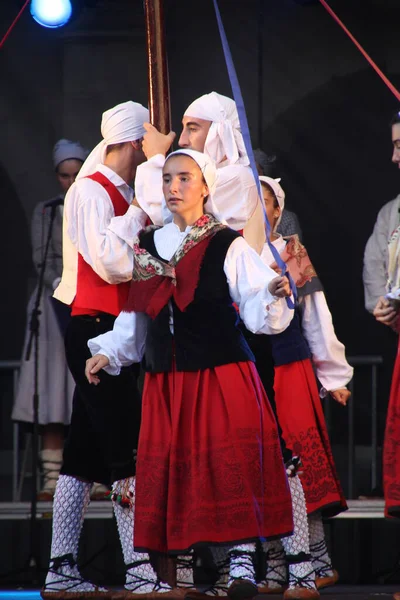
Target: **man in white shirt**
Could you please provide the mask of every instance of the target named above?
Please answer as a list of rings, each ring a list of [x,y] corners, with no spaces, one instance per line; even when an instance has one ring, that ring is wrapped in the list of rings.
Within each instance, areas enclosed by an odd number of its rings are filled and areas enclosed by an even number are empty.
[[[246,152],[235,102],[231,99],[213,91],[195,100],[185,111],[182,121],[183,128],[179,141],[180,147],[203,152],[215,161],[218,169],[217,187],[212,202],[206,203],[206,209],[235,230],[242,231],[246,240],[259,254],[265,242],[265,232],[263,208],[258,196],[258,191]],[[145,124],[146,131],[143,144],[143,150],[148,160],[138,168],[135,183],[135,190],[137,201],[154,223],[161,225],[172,218],[163,201],[162,190],[162,170],[166,155],[175,137],[173,131],[166,135],[161,134],[156,128],[149,124]]]
[[[140,398],[137,386],[137,371],[125,367],[118,378],[105,375],[101,387],[90,386],[84,377],[85,364],[90,355],[87,340],[111,329],[126,300],[133,267],[132,241],[144,225],[147,217],[133,201],[133,191],[130,184],[134,179],[137,166],[145,159],[142,149],[143,123],[149,119],[147,109],[137,103],[125,102],[103,113],[101,128],[103,139],[86,160],[76,181],[66,195],[64,207],[63,240],[63,272],[61,281],[54,294],[57,299],[71,306],[71,319],[65,338],[67,361],[76,384],[70,430],[65,446],[62,466],[54,497],[53,530],[50,567],[41,597],[50,599],[58,592],[66,598],[95,593],[96,598],[112,598],[112,592],[98,588],[82,578],[76,564],[79,540],[93,480],[112,485],[112,499],[125,561],[131,564],[133,549],[133,518],[128,491],[135,474],[135,459],[140,421]]]

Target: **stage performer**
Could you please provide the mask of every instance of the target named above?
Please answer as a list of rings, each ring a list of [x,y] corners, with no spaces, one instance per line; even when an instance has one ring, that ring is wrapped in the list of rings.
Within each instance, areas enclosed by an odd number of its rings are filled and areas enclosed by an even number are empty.
[[[112,331],[88,341],[93,357],[87,362],[86,373],[89,382],[103,385],[103,369],[116,376],[122,367],[144,359],[147,370],[143,394],[143,412],[137,460],[137,483],[129,494],[136,496],[134,545],[136,550],[137,580],[136,593],[149,593],[155,588],[151,566],[146,582],[142,567],[149,551],[181,555],[195,548],[217,544],[227,546],[230,562],[228,593],[233,598],[251,597],[257,593],[252,556],[255,540],[290,534],[292,527],[291,501],[274,417],[253,363],[253,356],[239,329],[235,302],[247,327],[257,334],[280,333],[290,322],[293,312],[281,297],[290,294],[288,279],[277,276],[258,256],[240,235],[204,212],[204,205],[213,200],[217,171],[211,158],[192,150],[180,150],[169,155],[163,167],[163,194],[174,221],[161,228],[147,228],[136,241],[133,279],[126,309],[119,316]]]
[[[245,239],[259,254],[266,239],[263,218],[263,211],[240,129],[240,125],[235,101],[216,92],[211,92],[198,98],[186,109],[182,121],[183,128],[179,141],[179,147],[203,152],[214,160],[218,169],[217,185],[213,201],[209,200],[205,208],[217,218],[235,230],[243,232]],[[146,132],[144,137],[143,148],[148,160],[138,168],[135,184],[135,191],[138,202],[154,223],[160,225],[173,219],[171,213],[163,200],[162,189],[162,170],[166,155],[175,136],[172,131],[167,135],[160,134],[151,124],[145,124]]]
[[[130,367],[123,369],[117,379],[105,375],[103,385],[98,388],[89,385],[84,375],[85,362],[90,355],[87,345],[88,339],[111,329],[127,298],[133,265],[133,239],[144,226],[147,216],[132,203],[133,191],[130,185],[134,178],[137,166],[144,158],[141,147],[144,132],[143,123],[148,120],[148,110],[141,105],[130,101],[118,105],[103,114],[101,128],[103,139],[86,160],[75,183],[71,187],[65,198],[63,236],[63,270],[62,279],[54,294],[57,299],[72,307],[72,314],[65,340],[68,364],[76,384],[70,430],[65,446],[62,466],[54,497],[53,528],[50,566],[42,594],[42,598],[53,598],[60,594],[64,598],[88,597],[105,598],[112,597],[112,593],[98,588],[81,577],[76,563],[80,535],[93,481],[113,485],[114,498],[118,499],[121,490],[130,487],[135,473],[135,459],[140,421],[140,399],[137,387],[137,371]],[[133,543],[132,518],[115,500],[113,504],[125,561],[129,565]]]
[[[217,186],[212,199],[208,200],[206,208],[233,229],[243,231],[244,239],[260,254],[265,241],[264,214],[240,129],[240,125],[235,101],[214,91],[195,100],[185,111],[182,122],[183,127],[179,142],[180,147],[203,152],[214,160],[218,169]],[[152,125],[146,125],[143,148],[148,160],[138,168],[135,189],[139,203],[151,215],[154,222],[168,222],[172,217],[162,197],[162,167],[165,161],[165,156],[174,137],[172,132],[168,135],[162,135]],[[190,588],[193,584],[193,561],[187,556],[178,558],[177,567],[177,585]],[[222,593],[226,586],[226,554],[212,547],[213,559],[221,576],[213,587],[215,592]],[[289,481],[292,492],[293,509],[302,515],[301,503],[298,499],[297,488],[300,483],[296,476]],[[293,544],[298,547],[297,535],[287,541],[287,545]],[[312,575],[309,576],[309,586],[313,588]],[[293,566],[295,573],[300,569]]]
[[[400,450],[400,354],[398,350],[393,373],[385,431],[383,455],[383,484],[385,503],[385,516],[400,518],[400,474],[399,470]],[[386,296],[379,299],[373,313],[377,321],[390,327],[398,334],[400,330],[399,322],[400,302],[400,264],[399,260],[400,238],[400,224],[393,232],[389,239],[388,246],[388,278],[386,288]],[[393,149],[392,162],[400,168],[400,112],[396,112],[392,120],[391,125]],[[394,600],[400,600],[400,592],[394,594]]]
[[[299,302],[290,326],[281,334],[251,340],[250,345],[256,357],[256,364],[267,391],[275,401],[278,420],[286,444],[302,460],[303,469],[302,481],[307,505],[312,564],[316,575],[316,585],[320,588],[336,582],[338,575],[333,569],[326,545],[322,521],[322,515],[332,516],[347,508],[334,463],[320,399],[328,394],[344,406],[351,393],[346,387],[353,374],[353,370],[346,361],[344,346],[338,341],[333,326],[332,319],[321,284],[311,263],[306,250],[300,243],[297,236],[282,238],[276,231],[284,205],[285,194],[278,180],[260,176],[267,216],[271,227],[271,241],[287,265],[297,287]],[[263,591],[281,588],[286,582],[286,567],[283,549],[279,542],[267,542],[269,560],[266,581],[262,586]],[[269,245],[265,244],[261,257],[263,262],[277,268]],[[271,370],[268,355],[275,365],[274,390],[270,390]],[[318,391],[314,370],[323,388]],[[292,584],[289,571],[289,589]]]
[[[399,407],[400,355],[398,351],[393,373],[384,440],[383,471],[384,485],[385,511],[388,516],[400,517],[400,476],[399,472],[400,444],[400,414]],[[389,326],[398,333],[399,329],[400,287],[400,264],[399,259],[400,237],[400,224],[391,234],[388,244],[388,266],[387,295],[379,299],[373,313],[378,321]],[[400,112],[395,115],[392,121],[392,132],[393,152],[392,161],[400,167]]]

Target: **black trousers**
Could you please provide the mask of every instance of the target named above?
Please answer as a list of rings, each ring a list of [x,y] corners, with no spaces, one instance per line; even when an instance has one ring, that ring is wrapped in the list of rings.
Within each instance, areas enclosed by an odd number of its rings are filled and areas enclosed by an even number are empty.
[[[100,382],[97,386],[88,383],[84,373],[86,361],[91,355],[87,344],[88,340],[112,329],[115,317],[108,314],[101,314],[96,317],[86,316],[72,316],[66,332],[65,341],[67,362],[76,384],[74,396],[71,423],[64,449],[63,465],[60,474],[70,475],[90,481],[95,481],[109,485],[115,481],[135,475],[135,453],[138,443],[141,412],[141,400],[137,385],[139,365],[123,368],[119,376],[111,376],[102,370],[99,374]]]

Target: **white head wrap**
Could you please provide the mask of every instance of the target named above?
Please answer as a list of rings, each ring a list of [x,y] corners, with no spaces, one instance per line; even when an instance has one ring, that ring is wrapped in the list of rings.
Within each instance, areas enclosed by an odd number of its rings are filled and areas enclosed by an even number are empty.
[[[274,179],[266,176],[259,176],[260,181],[265,183],[269,185],[272,189],[276,197],[281,212],[276,222],[275,223],[274,230],[276,230],[282,218],[282,213],[284,209],[285,203],[285,193],[280,184],[281,178]]]
[[[203,153],[189,149],[180,149],[173,152],[167,156],[166,163],[172,157],[176,155],[186,155],[193,159],[196,162],[200,169],[206,182],[209,191],[209,195],[205,206],[205,211],[212,214],[217,218],[221,220],[218,211],[214,205],[213,198],[217,183],[217,169],[214,161],[210,157]]]
[[[231,99],[215,92],[211,92],[202,96],[194,101],[185,111],[184,116],[192,117],[210,121],[212,122],[205,142],[204,153],[209,156],[215,161],[217,165],[225,159],[231,164],[238,164],[249,165],[249,162],[240,128],[240,124],[237,110],[235,102]]]
[[[54,168],[56,169],[64,160],[75,159],[84,162],[90,152],[82,146],[79,142],[74,142],[67,139],[59,139],[56,143],[53,149],[53,153],[52,153]]]
[[[275,195],[279,205],[282,212],[285,205],[285,193],[280,184],[281,178],[274,179],[266,176],[260,176],[259,179],[269,185],[272,189]]]
[[[104,112],[102,116],[101,128],[101,132],[103,139],[94,149],[86,160],[79,173],[77,179],[94,173],[97,164],[104,162],[107,146],[120,143],[134,141],[141,139],[145,132],[143,123],[149,121],[149,113],[147,109],[140,104],[131,101],[127,101],[116,106]]]

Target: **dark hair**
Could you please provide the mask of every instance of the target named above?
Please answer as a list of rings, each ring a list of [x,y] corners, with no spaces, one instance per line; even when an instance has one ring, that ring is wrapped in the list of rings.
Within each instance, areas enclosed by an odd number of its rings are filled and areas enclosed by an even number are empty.
[[[110,153],[115,150],[119,150],[120,149],[124,146],[131,143],[131,141],[126,141],[128,142],[122,142],[108,145],[106,148],[106,156]],[[132,140],[133,143],[138,143],[142,141],[143,139],[144,138],[140,138],[137,140]]]
[[[128,143],[130,142],[121,142],[119,143],[111,144],[106,147],[106,155],[107,155],[113,151],[116,150],[120,149]]]
[[[279,203],[278,201],[275,193],[271,186],[267,183],[263,181],[260,180],[261,186],[265,188],[272,196],[274,201],[274,208],[280,208]]]
[[[400,111],[399,111],[395,113],[391,121],[390,125],[393,126],[400,123]]]

